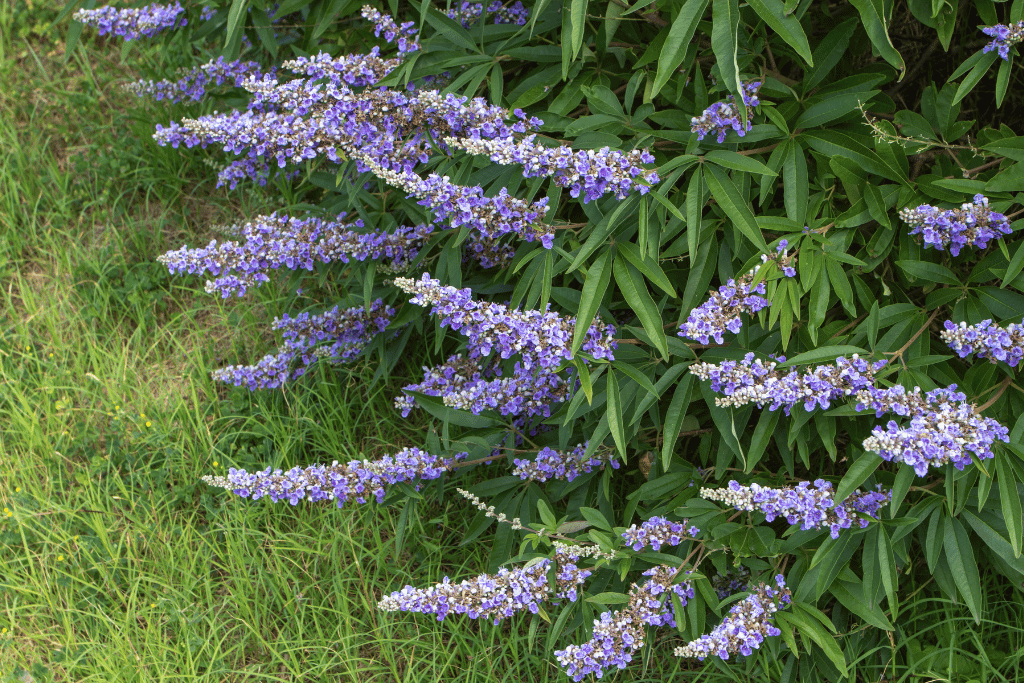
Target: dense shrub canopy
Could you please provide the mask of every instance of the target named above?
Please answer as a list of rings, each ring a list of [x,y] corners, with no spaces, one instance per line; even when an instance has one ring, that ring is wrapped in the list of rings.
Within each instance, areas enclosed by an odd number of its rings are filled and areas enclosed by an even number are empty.
[[[914,664],[889,646],[901,612],[922,595],[946,595],[980,621],[989,609],[984,587],[1016,592],[1024,576],[1022,504],[1024,405],[1014,374],[1024,355],[1024,243],[1014,239],[1024,164],[1013,60],[1024,31],[1024,2],[855,0],[837,4],[775,0],[590,1],[360,7],[358,2],[236,0],[230,4],[79,13],[78,19],[125,38],[160,35],[186,59],[216,43],[217,59],[168,80],[133,85],[139,94],[206,107],[158,123],[158,144],[223,151],[218,181],[231,187],[256,183],[283,197],[277,214],[240,218],[226,239],[161,256],[172,271],[207,275],[209,292],[233,298],[267,283],[307,288],[330,303],[274,322],[284,341],[276,353],[216,371],[219,379],[255,390],[315,381],[314,366],[366,357],[388,375],[409,349],[426,349],[434,363],[396,398],[396,419],[424,410],[434,421],[423,443],[387,458],[209,478],[243,497],[415,504],[422,481],[440,479],[431,495],[464,495],[479,508],[465,535],[491,545],[488,573],[425,587],[382,587],[381,608],[498,621],[525,611],[549,624],[547,646],[575,680],[634,664],[648,636],[658,650],[755,680],[874,680]],[[989,645],[1012,669],[1012,642]]]

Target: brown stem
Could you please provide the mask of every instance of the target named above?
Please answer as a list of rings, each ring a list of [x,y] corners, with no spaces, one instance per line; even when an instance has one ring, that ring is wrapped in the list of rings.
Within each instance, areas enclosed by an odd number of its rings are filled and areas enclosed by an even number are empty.
[[[939,309],[936,309],[923,326],[915,332],[913,336],[902,347],[892,354],[891,358],[887,360],[887,364],[892,362],[898,358],[902,360],[902,355],[931,324],[939,313]]]
[[[981,172],[988,169],[999,165],[1004,160],[1001,158],[986,163],[978,167],[976,167],[964,172],[964,177],[969,177],[973,175]],[[949,177],[953,179],[953,176]]]
[[[1012,383],[1013,375],[1008,376],[997,386],[996,391],[992,397],[984,403],[977,407],[975,411],[976,413],[980,413],[984,410],[989,407],[997,401]]]

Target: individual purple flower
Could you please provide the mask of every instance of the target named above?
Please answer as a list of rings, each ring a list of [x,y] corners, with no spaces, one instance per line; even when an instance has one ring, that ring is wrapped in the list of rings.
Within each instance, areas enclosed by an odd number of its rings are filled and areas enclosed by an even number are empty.
[[[440,317],[442,326],[450,328],[468,337],[469,358],[484,357],[494,352],[504,360],[518,354],[525,370],[531,370],[535,366],[546,369],[557,368],[565,361],[573,359],[571,345],[576,322],[575,318],[561,316],[549,310],[511,310],[503,304],[474,301],[470,288],[460,289],[444,285],[424,272],[421,279],[396,278],[393,283],[404,291],[414,295],[410,302],[422,306],[432,306],[432,313]],[[614,340],[615,328],[597,321],[589,327],[581,349],[596,359],[613,360],[616,344]]]
[[[246,387],[250,390],[276,388],[305,374],[310,366],[320,361],[339,363],[347,361],[361,353],[366,344],[385,329],[396,311],[378,299],[371,304],[369,312],[362,306],[345,309],[334,308],[320,314],[301,313],[293,318],[286,314],[273,322],[273,329],[283,331],[284,342],[274,354],[269,354],[252,366],[233,365],[215,370],[210,374],[214,380]]]
[[[1013,323],[1004,328],[995,324],[990,318],[975,325],[968,325],[964,322],[957,324],[949,320],[945,321],[940,337],[963,359],[974,353],[978,358],[987,358],[994,363],[1002,361],[1015,368],[1024,358],[1024,325]]]
[[[175,103],[187,100],[200,101],[210,87],[231,83],[238,88],[250,77],[261,77],[265,74],[258,62],[241,60],[227,61],[222,56],[181,74],[177,80],[140,80],[125,86],[125,90],[133,93],[140,97],[150,96],[158,101],[165,100]],[[265,73],[272,76],[277,70],[272,69]]]
[[[579,568],[576,563],[585,554],[580,546],[556,544],[555,559],[539,558],[520,568],[510,569],[503,567],[494,575],[485,574],[455,584],[447,577],[440,583],[428,588],[416,588],[410,585],[383,597],[377,607],[386,612],[402,611],[436,615],[437,621],[442,621],[450,614],[463,614],[472,619],[490,619],[496,626],[503,619],[524,611],[536,614],[541,604],[553,598],[575,601],[578,597],[578,590],[593,571]],[[549,574],[553,567],[555,571],[555,590],[552,590]]]
[[[748,656],[763,643],[765,637],[781,635],[781,631],[773,623],[774,614],[791,602],[791,591],[786,587],[783,575],[776,575],[776,589],[761,582],[750,595],[732,606],[722,623],[710,633],[675,649],[674,654],[679,657],[696,658],[701,661],[710,656],[717,656],[724,660],[735,654]]]
[[[430,225],[402,226],[391,232],[365,231],[363,220],[343,223],[344,213],[332,221],[311,216],[299,217],[271,214],[228,229],[244,241],[212,241],[204,248],[184,248],[166,253],[157,258],[173,273],[208,274],[216,277],[206,284],[206,290],[226,298],[232,295],[242,296],[250,289],[270,280],[268,272],[281,268],[312,270],[319,263],[384,260],[389,270],[401,270],[416,256],[423,241],[434,229]]]
[[[969,245],[979,248],[985,248],[990,240],[995,240],[1012,233],[1012,229],[1006,216],[989,209],[989,200],[980,194],[974,196],[973,204],[964,203],[960,208],[944,210],[930,205],[921,205],[914,209],[904,208],[899,211],[900,218],[911,226],[910,235],[921,235],[926,246],[933,246],[941,251],[948,247],[952,256],[957,256],[963,247]]]
[[[494,162],[505,165],[518,164],[525,168],[525,177],[551,177],[557,185],[568,188],[572,197],[582,196],[584,203],[598,199],[608,193],[613,193],[617,199],[624,199],[632,190],[644,194],[660,179],[655,171],[644,168],[640,165],[654,163],[654,157],[646,150],[635,149],[625,153],[605,147],[599,150],[575,150],[565,145],[546,147],[537,143],[535,134],[519,140],[509,137],[487,139],[471,138],[446,138],[445,142],[451,147],[463,149],[471,154],[486,155]]]
[[[764,279],[752,286],[755,277],[760,267],[753,269],[736,280],[731,279],[716,291],[711,291],[709,299],[691,311],[686,322],[679,326],[678,336],[692,339],[702,344],[708,344],[713,337],[717,344],[723,344],[725,331],[738,333],[742,327],[741,314],[754,314],[770,305],[764,297],[766,287]],[[761,255],[762,265],[772,261],[782,272],[785,277],[795,277],[796,271],[792,268],[793,258],[787,255],[785,246],[781,246],[773,256]]]
[[[875,426],[871,436],[863,442],[864,449],[878,453],[885,460],[904,463],[913,467],[918,476],[926,475],[930,467],[937,467],[951,462],[960,471],[972,462],[971,454],[980,460],[995,457],[991,447],[998,440],[1009,443],[1009,430],[995,420],[981,416],[975,406],[966,402],[966,395],[956,390],[956,384],[923,393],[919,386],[909,391],[900,384],[886,389],[872,388],[858,392],[856,410],[875,410],[877,418],[888,412],[910,419],[902,425],[891,419],[884,428]]]
[[[726,100],[712,104],[698,117],[693,117],[691,131],[698,134],[698,140],[702,140],[709,134],[716,134],[718,143],[723,143],[729,131],[734,130],[741,138],[752,129],[751,117],[753,108],[757,107],[760,103],[757,94],[762,82],[757,81],[741,85],[743,99],[747,112],[746,129],[742,126],[739,110],[732,95],[728,95]]]
[[[312,465],[304,468],[296,467],[286,471],[268,469],[252,473],[230,467],[227,477],[207,476],[202,479],[210,485],[228,489],[237,495],[254,500],[267,497],[273,502],[284,500],[293,505],[304,499],[312,502],[335,501],[340,509],[350,499],[363,505],[373,496],[379,504],[383,502],[388,487],[400,482],[413,482],[436,479],[452,469],[456,462],[466,457],[468,453],[460,453],[451,458],[443,458],[415,448],[405,448],[394,455],[375,460],[353,460],[346,464],[334,462],[330,465]]]
[[[660,516],[653,516],[639,526],[634,524],[621,534],[622,538],[631,546],[634,551],[641,551],[648,547],[656,552],[660,550],[662,545],[677,546],[685,540],[694,540],[701,531],[696,527],[688,524],[688,520],[676,522]]]
[[[740,361],[725,360],[718,364],[699,362],[690,366],[690,371],[701,380],[711,380],[711,390],[725,395],[716,399],[716,405],[723,407],[738,407],[754,403],[760,408],[766,405],[773,411],[782,408],[788,416],[793,406],[802,403],[808,412],[818,407],[828,409],[834,401],[857,393],[874,385],[875,373],[887,365],[885,360],[870,362],[855,354],[850,358],[838,357],[834,363],[802,368],[793,368],[784,374],[776,369],[777,364],[774,360],[766,362],[749,353]]]
[[[515,468],[512,473],[522,479],[541,483],[556,479],[571,482],[577,477],[609,464],[614,470],[619,468],[619,462],[607,452],[589,457],[585,459],[586,450],[589,442],[583,442],[567,453],[547,447],[542,448],[533,460],[523,459],[514,459]]]
[[[164,30],[187,26],[187,21],[183,16],[184,8],[177,0],[172,4],[154,4],[137,8],[116,9],[110,5],[93,9],[78,9],[72,18],[84,24],[98,29],[99,35],[113,34],[129,41],[145,36],[150,37]]]
[[[675,594],[684,606],[695,595],[690,582],[673,583],[681,573],[679,568],[660,565],[644,572],[650,579],[641,585],[633,584],[630,589],[627,603],[623,610],[604,612],[599,619],[594,620],[593,637],[587,642],[580,645],[570,645],[564,650],[555,651],[556,658],[567,674],[578,682],[590,674],[600,678],[611,668],[625,669],[633,658],[633,654],[644,646],[646,625],[676,627],[670,595]]]
[[[748,486],[742,486],[734,480],[729,482],[728,487],[719,489],[702,488],[699,495],[704,499],[720,501],[740,511],[757,511],[766,515],[766,521],[771,522],[778,517],[785,518],[789,524],[800,524],[801,530],[828,528],[833,539],[838,538],[841,530],[850,528],[855,520],[861,529],[869,525],[867,517],[877,519],[879,510],[891,499],[891,492],[866,492],[856,491],[842,501],[835,502],[833,488],[830,482],[819,479],[813,482],[803,481],[794,486],[772,488],[753,483]]]
[[[984,47],[982,52],[987,53],[991,51],[996,50],[1001,58],[1006,61],[1009,61],[1009,48],[1024,40],[1024,21],[1020,21],[1009,25],[997,24],[990,27],[985,27],[981,29],[984,34],[994,39]]]

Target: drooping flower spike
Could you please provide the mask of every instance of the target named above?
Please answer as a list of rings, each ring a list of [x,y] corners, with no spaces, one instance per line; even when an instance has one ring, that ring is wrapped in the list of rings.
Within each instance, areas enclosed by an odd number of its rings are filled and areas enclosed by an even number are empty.
[[[781,631],[773,623],[774,614],[791,602],[791,591],[786,587],[783,575],[777,575],[775,589],[762,582],[745,598],[731,607],[723,622],[710,633],[675,649],[674,654],[679,657],[694,657],[701,661],[710,656],[717,656],[724,660],[735,654],[747,656],[760,647],[766,637],[781,635]]]
[[[684,606],[695,595],[690,582],[673,583],[680,572],[679,568],[660,565],[644,572],[650,579],[642,584],[632,584],[626,606],[620,610],[603,613],[599,619],[594,620],[593,637],[587,642],[580,645],[571,645],[554,653],[559,663],[574,681],[581,681],[590,674],[601,678],[607,670],[614,668],[625,669],[632,660],[634,653],[643,647],[645,640],[645,626],[676,626],[670,594],[676,594]]]
[[[696,526],[688,525],[688,519],[678,523],[661,516],[652,516],[638,527],[634,524],[622,534],[622,538],[631,546],[634,551],[641,551],[648,547],[656,552],[661,551],[661,545],[676,546],[687,540],[694,540],[700,531]]]
[[[533,460],[515,458],[514,462],[515,468],[512,473],[522,479],[541,483],[555,479],[570,482],[579,476],[603,467],[607,464],[617,470],[620,466],[618,460],[606,452],[602,458],[597,455],[584,459],[589,442],[583,442],[570,451],[564,452],[547,447],[542,448]]]
[[[984,34],[994,39],[984,47],[982,52],[987,53],[995,50],[1003,60],[1009,61],[1009,48],[1024,40],[1024,20],[1007,25],[999,24],[981,29]]]
[[[753,281],[760,267],[756,267],[736,280],[731,279],[716,291],[712,291],[708,300],[690,312],[687,321],[679,327],[678,336],[688,338],[707,345],[712,338],[719,344],[723,344],[725,332],[738,333],[742,327],[741,315],[751,315],[770,305],[763,295],[767,293],[764,279],[752,287]],[[762,265],[774,260],[785,277],[795,277],[796,271],[793,265],[793,258],[787,254],[788,241],[782,239],[774,255],[761,254]]]
[[[740,138],[752,129],[751,117],[752,109],[760,104],[757,93],[763,83],[756,81],[742,85],[742,95],[747,114],[746,128],[741,123],[740,110],[731,94],[723,101],[717,102],[708,107],[699,117],[693,117],[691,121],[691,131],[698,134],[698,140],[702,140],[709,134],[715,134],[718,143],[723,143],[729,131],[735,131]]]

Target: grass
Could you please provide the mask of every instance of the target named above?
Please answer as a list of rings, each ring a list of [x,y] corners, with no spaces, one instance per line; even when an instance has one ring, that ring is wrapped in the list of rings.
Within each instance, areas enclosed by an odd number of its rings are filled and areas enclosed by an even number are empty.
[[[46,30],[57,11],[21,2],[0,9],[0,460],[0,679],[23,681],[563,681],[539,619],[515,619],[499,628],[455,618],[439,624],[426,616],[381,614],[375,604],[384,590],[476,575],[488,564],[482,545],[458,547],[469,518],[462,500],[422,501],[402,526],[403,509],[371,505],[335,510],[318,507],[251,504],[200,484],[199,477],[233,466],[255,468],[378,456],[406,445],[422,446],[424,424],[399,421],[389,403],[396,387],[369,384],[372,364],[321,370],[285,392],[249,392],[215,386],[208,377],[212,367],[255,359],[273,345],[265,330],[272,316],[305,304],[265,288],[241,301],[222,302],[201,292],[201,282],[170,277],[153,259],[167,249],[209,240],[210,226],[257,213],[267,198],[212,189],[209,169],[147,139],[154,117],[174,115],[121,93],[115,85],[132,77],[129,64],[159,57],[140,46],[123,62],[118,46],[89,41],[65,58],[59,30]],[[1018,593],[999,595],[992,581],[991,620],[975,625],[958,605],[922,599],[901,615],[899,633],[864,640],[865,663],[857,680],[1019,682],[1024,646],[1024,609]],[[751,681],[797,680],[805,668],[785,673],[766,651],[750,659],[745,678],[712,663],[697,666],[671,658],[668,631],[619,680]]]

